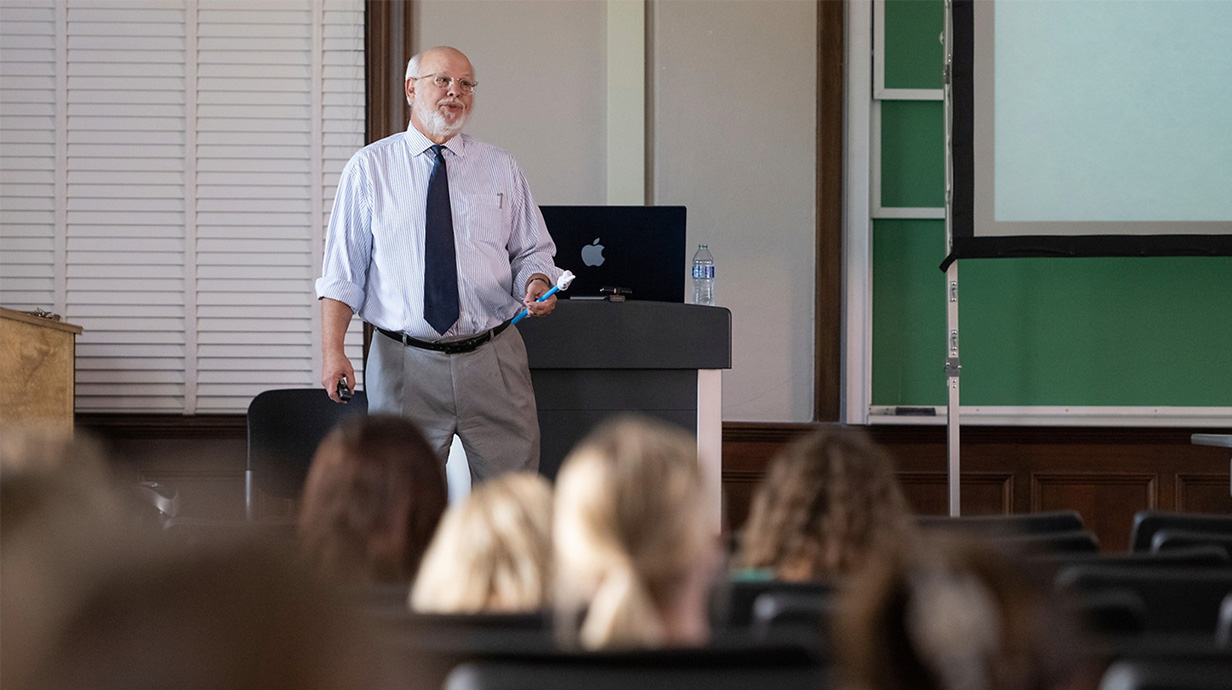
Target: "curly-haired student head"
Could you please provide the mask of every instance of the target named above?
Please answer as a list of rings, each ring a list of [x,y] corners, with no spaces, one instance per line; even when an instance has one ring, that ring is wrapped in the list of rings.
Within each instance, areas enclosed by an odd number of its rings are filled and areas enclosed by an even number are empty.
[[[764,570],[777,579],[800,581],[826,579],[846,574],[860,568],[871,551],[900,545],[914,530],[911,513],[887,455],[862,433],[840,430],[821,430],[796,441],[774,460],[768,474],[755,493],[741,543],[738,566],[742,568]]]

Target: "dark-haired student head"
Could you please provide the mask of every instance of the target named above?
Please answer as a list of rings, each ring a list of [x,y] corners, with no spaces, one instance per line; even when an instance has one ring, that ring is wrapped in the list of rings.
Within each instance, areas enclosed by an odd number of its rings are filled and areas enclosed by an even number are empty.
[[[447,485],[440,462],[413,423],[404,418],[387,415],[373,415],[344,422],[323,440],[315,455],[306,481],[297,530],[305,556],[318,573],[353,584],[411,582],[447,503]]]
[[[739,568],[761,571],[764,576],[791,581],[821,580],[841,576],[859,569],[873,550],[894,548],[908,541],[914,529],[911,513],[887,455],[862,433],[844,430],[821,430],[796,441],[777,457],[754,495],[737,562]]]

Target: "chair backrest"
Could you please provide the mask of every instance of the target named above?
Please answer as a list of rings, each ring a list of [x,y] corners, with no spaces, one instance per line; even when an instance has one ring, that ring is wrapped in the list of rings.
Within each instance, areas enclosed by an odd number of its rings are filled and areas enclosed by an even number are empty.
[[[916,516],[917,525],[926,528],[938,528],[968,530],[994,534],[1038,534],[1081,531],[1085,528],[1081,515],[1076,511],[1054,511],[1048,512],[1004,515],[948,516]]]
[[[1159,566],[1196,566],[1227,567],[1232,564],[1232,558],[1222,547],[1213,545],[1196,545],[1172,548],[1158,551],[1121,553],[1114,555],[1102,555],[1094,553],[1058,553],[1041,555],[1044,561],[1059,569],[1069,565],[1089,564],[1118,565],[1147,568]]]
[[[1142,599],[1145,609],[1145,627],[1148,632],[1193,632],[1211,635],[1215,628],[1221,602],[1232,589],[1232,568],[1171,566],[1146,568],[1093,563],[1069,566],[1059,571],[1057,581],[1058,585],[1071,587],[1079,594],[1112,589],[1126,589],[1137,593]]]
[[[657,690],[742,690],[748,688],[774,688],[778,690],[817,690],[828,686],[826,668],[801,647],[748,645],[740,647],[585,653],[581,652],[562,652],[545,658],[467,663],[455,668],[443,687],[447,690],[623,690],[648,687]]]
[[[266,390],[256,396],[249,405],[247,414],[248,468],[255,485],[267,494],[283,498],[297,498],[301,493],[313,455],[322,439],[342,420],[367,413],[367,399],[364,391],[356,391],[350,402],[345,404],[333,403],[322,388]]]
[[[755,601],[762,595],[774,592],[820,598],[830,595],[835,591],[835,584],[827,582],[788,582],[777,580],[751,580],[749,581],[732,581],[721,584],[716,590],[715,610],[712,619],[717,626],[746,627],[753,623]]]
[[[1177,549],[1185,549],[1203,546],[1222,550],[1232,559],[1232,532],[1225,533],[1219,532],[1193,531],[1170,528],[1157,530],[1152,537],[1150,547],[1151,553],[1165,553]]]
[[[1103,637],[1118,638],[1141,635],[1145,629],[1146,609],[1141,597],[1137,593],[1127,589],[1112,589],[1089,593],[1077,598],[1075,605],[1078,616],[1087,631],[1094,633]]]
[[[400,614],[388,609],[384,612],[368,611],[366,617],[375,633],[378,655],[383,661],[386,676],[394,683],[391,687],[431,690],[440,690],[449,672],[459,664],[476,661],[500,661],[525,658],[538,658],[555,653],[556,648],[549,617],[545,614],[422,614],[410,612],[403,604]]]
[[[756,638],[769,642],[797,641],[817,649],[828,658],[831,650],[830,626],[839,604],[838,592],[804,592],[770,591],[760,595],[754,600],[752,629]]]
[[[1232,593],[1229,593],[1222,602],[1220,607],[1219,618],[1217,623],[1216,636],[1217,645],[1222,649],[1232,651]]]
[[[997,542],[1013,548],[1031,553],[1053,554],[1094,553],[1098,552],[1098,539],[1093,533],[1083,530],[1019,534],[996,538]]]
[[[1099,690],[1226,690],[1232,687],[1232,656],[1228,659],[1190,660],[1147,660],[1135,659],[1121,660],[1112,664],[1103,675]]]
[[[1232,535],[1232,515],[1224,515],[1147,511],[1140,511],[1134,515],[1130,542],[1132,551],[1149,551],[1154,533],[1164,529],[1171,529],[1192,532],[1212,532]]]

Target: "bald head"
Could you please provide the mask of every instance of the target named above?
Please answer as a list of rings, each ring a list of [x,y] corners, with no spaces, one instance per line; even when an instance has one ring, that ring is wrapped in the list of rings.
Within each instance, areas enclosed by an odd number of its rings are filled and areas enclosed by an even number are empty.
[[[405,78],[407,80],[425,73],[431,73],[431,69],[426,72],[422,71],[422,66],[425,59],[437,57],[449,57],[465,61],[473,76],[473,69],[467,56],[459,50],[450,46],[437,46],[415,54],[408,62]]]
[[[465,54],[453,47],[439,46],[422,52],[409,60],[405,82],[405,91],[408,103],[411,107],[411,125],[436,144],[443,144],[462,130],[473,104],[475,83],[474,69]]]

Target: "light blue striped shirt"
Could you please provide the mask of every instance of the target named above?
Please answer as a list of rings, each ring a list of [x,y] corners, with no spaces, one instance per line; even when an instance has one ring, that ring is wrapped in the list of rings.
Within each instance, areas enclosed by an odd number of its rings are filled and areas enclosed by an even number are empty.
[[[444,143],[448,175],[459,280],[460,319],[441,337],[423,318],[423,266],[427,183],[434,163],[431,141],[413,127],[367,146],[353,155],[341,175],[326,237],[322,274],[316,283],[317,296],[345,302],[363,320],[378,327],[427,340],[451,339],[476,334],[496,326],[520,312],[527,282],[533,273],[543,273],[555,282],[562,271],[554,265],[555,247],[520,167],[508,152],[461,134]]]

